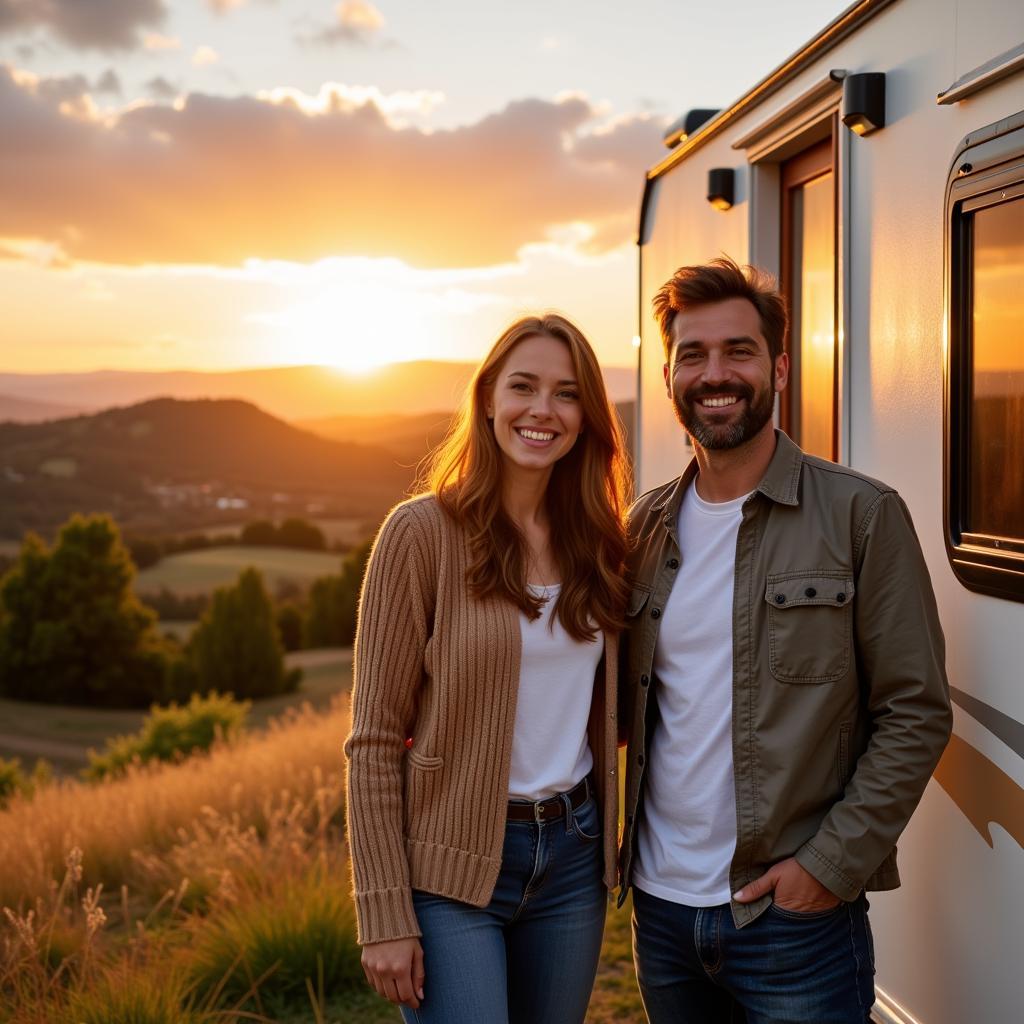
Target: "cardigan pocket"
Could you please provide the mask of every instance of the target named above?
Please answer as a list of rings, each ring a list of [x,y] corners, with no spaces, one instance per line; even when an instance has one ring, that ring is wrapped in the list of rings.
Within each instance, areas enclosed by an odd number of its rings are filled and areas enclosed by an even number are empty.
[[[410,765],[420,770],[431,772],[439,770],[444,764],[443,758],[438,756],[427,755],[410,748],[406,755]]]

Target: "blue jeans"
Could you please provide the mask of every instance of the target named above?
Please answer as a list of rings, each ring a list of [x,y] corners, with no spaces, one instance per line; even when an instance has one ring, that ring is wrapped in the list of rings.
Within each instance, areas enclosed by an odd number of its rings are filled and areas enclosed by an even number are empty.
[[[602,941],[607,895],[603,882],[601,825],[595,800],[591,797],[575,811],[552,822],[507,822],[500,875],[491,901],[484,909],[416,890],[412,897],[421,930],[425,969],[424,998],[419,1009],[401,1008],[406,1024],[583,1024],[594,980]]]
[[[781,909],[774,904],[746,927],[737,930],[728,905],[700,909],[678,905],[633,888],[633,939],[637,975],[645,1010],[651,1024],[866,1024],[874,998],[874,956],[865,896],[820,913],[803,914]]]

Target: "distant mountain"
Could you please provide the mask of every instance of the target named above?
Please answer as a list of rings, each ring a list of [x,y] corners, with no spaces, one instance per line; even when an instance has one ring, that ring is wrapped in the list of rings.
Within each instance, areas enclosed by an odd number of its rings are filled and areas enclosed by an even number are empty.
[[[287,424],[249,403],[236,400],[160,400],[38,424],[0,423],[0,537],[19,537],[27,527],[49,533],[73,512],[105,511],[113,514],[126,532],[169,533],[243,518],[300,516],[376,518],[405,493],[414,475],[383,447],[334,442]]]
[[[83,411],[82,407],[73,406],[6,395],[0,395],[0,422],[10,421],[17,422],[37,422],[75,415]]]
[[[368,416],[339,416],[296,421],[295,425],[324,437],[340,442],[376,445],[386,448],[402,461],[408,463],[417,463],[444,438],[453,419],[453,412],[434,412],[405,416],[388,415]]]
[[[99,371],[90,373],[36,374],[0,374],[0,394],[94,410],[132,404],[159,397],[192,398],[235,398],[254,403],[274,415],[287,420],[349,416],[375,416],[385,414],[417,415],[439,409],[456,408],[473,370],[472,364],[437,361],[395,363],[368,374],[353,374],[318,366],[283,367],[214,373],[184,371],[160,372]],[[608,367],[604,374],[613,401],[632,400],[635,396],[636,373],[630,368]]]
[[[341,416],[297,421],[296,425],[327,438],[338,441],[380,446],[389,449],[404,465],[415,465],[444,438],[453,417],[453,412],[435,412],[409,416]],[[635,402],[618,402],[616,409],[626,431],[628,448],[633,426]]]

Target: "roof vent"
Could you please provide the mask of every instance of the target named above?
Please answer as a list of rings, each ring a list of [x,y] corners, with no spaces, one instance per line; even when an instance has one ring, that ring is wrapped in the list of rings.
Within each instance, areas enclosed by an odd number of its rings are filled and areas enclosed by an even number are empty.
[[[718,109],[702,108],[694,108],[672,123],[663,136],[663,140],[666,146],[671,149],[675,147],[692,135],[702,126],[720,112]]]

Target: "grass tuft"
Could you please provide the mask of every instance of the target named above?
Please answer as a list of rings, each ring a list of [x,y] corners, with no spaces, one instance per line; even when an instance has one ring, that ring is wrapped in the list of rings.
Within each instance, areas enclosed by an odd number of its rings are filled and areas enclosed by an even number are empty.
[[[189,958],[190,977],[198,992],[207,998],[216,995],[219,1005],[243,1005],[251,997],[256,1004],[276,1009],[311,999],[315,1007],[330,997],[364,984],[355,932],[354,912],[346,880],[327,870],[316,869],[301,877],[279,880],[265,878],[259,890],[234,895],[206,919],[197,922]]]

